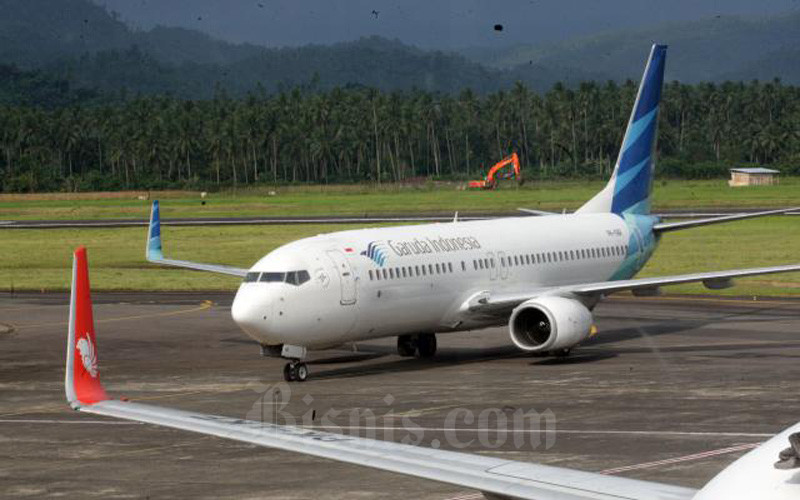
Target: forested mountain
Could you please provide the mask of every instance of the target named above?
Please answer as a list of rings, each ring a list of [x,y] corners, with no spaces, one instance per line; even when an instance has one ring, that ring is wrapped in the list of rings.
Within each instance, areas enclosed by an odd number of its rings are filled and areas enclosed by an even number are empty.
[[[87,0],[0,0],[0,64],[13,64],[24,69],[41,69],[78,87],[95,88],[112,93],[124,90],[131,94],[170,94],[186,98],[210,98],[219,87],[236,96],[260,88],[268,92],[299,85],[313,84],[321,90],[350,85],[368,86],[388,90],[417,88],[440,92],[454,92],[466,88],[487,92],[509,87],[519,78],[538,90],[546,90],[559,80],[572,84],[592,77],[590,73],[558,67],[530,66],[514,71],[497,71],[472,62],[457,54],[420,50],[395,40],[373,37],[327,46],[269,48],[232,44],[212,38],[199,32],[180,28],[157,27],[148,31],[134,31],[101,7]]]
[[[800,12],[788,15],[758,19],[746,19],[724,16],[688,23],[672,23],[634,31],[611,32],[603,35],[547,46],[518,46],[503,50],[468,50],[463,53],[478,62],[501,69],[536,64],[548,67],[555,64],[570,68],[578,68],[604,75],[607,79],[640,78],[643,47],[648,47],[654,40],[670,45],[666,76],[667,80],[675,79],[688,83],[732,79],[748,81],[752,79],[771,80],[779,76],[785,83],[800,84],[800,52],[796,49],[800,43]]]
[[[187,62],[203,64],[228,64],[259,53],[261,48],[250,45],[236,45],[220,41],[200,32],[181,28],[157,27],[148,31],[133,30],[104,8],[87,0],[0,0],[0,62],[26,68],[38,67],[56,61],[109,51],[125,51],[137,47],[162,63],[177,64]]]
[[[185,98],[211,98],[219,88],[236,97],[258,89],[269,93],[298,85],[323,90],[352,85],[373,87],[386,91],[417,88],[427,91],[453,93],[467,87],[481,94],[510,88],[519,80],[537,92],[547,92],[557,81],[573,87],[582,81],[639,79],[648,45],[655,39],[671,44],[667,78],[687,82],[783,78],[784,83],[800,83],[800,14],[757,20],[724,17],[689,23],[670,24],[646,30],[613,33],[548,47],[517,47],[499,52],[467,51],[475,60],[456,54],[416,49],[399,41],[373,37],[327,46],[272,48],[226,43],[199,32],[181,28],[158,27],[145,31],[132,29],[102,7],[88,0],[0,0],[0,64],[13,64],[23,69],[38,69],[77,88],[98,89],[111,94],[168,94]]]
[[[608,177],[636,91],[634,81],[615,82],[607,77],[639,77],[652,34],[611,35],[532,52],[519,47],[501,70],[467,60],[464,56],[419,49],[377,36],[329,46],[268,48],[228,44],[191,30],[164,28],[136,32],[88,0],[0,0],[0,151],[0,191],[21,191],[177,187],[209,188],[256,183],[399,181],[421,176],[466,178],[513,151],[519,153],[528,176]],[[800,87],[785,84],[798,76],[800,49],[783,43],[798,38],[800,17],[790,16],[757,22],[721,18],[717,24],[664,27],[658,36],[674,37],[667,67],[672,77],[717,75],[746,82],[665,84],[660,118],[658,153],[661,176],[702,177],[724,175],[730,166],[750,163],[780,167],[784,173],[800,173]]]

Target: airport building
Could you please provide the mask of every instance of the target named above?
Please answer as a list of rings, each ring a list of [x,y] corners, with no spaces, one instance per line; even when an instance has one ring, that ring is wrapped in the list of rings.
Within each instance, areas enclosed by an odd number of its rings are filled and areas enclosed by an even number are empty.
[[[771,169],[756,167],[758,168],[738,168],[730,169],[731,175],[729,182],[729,186],[733,187],[762,185],[773,185],[778,183],[778,175],[781,171]]]

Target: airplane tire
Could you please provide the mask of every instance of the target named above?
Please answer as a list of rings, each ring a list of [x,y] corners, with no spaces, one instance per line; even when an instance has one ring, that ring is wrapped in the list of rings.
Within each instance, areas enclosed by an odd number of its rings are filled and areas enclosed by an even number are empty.
[[[425,358],[423,359],[431,358],[435,355],[437,348],[437,342],[435,334],[419,334],[417,341],[417,354],[419,358]]]
[[[295,380],[300,382],[304,382],[308,379],[309,371],[307,365],[304,363],[298,363],[294,368],[295,376]]]
[[[415,340],[412,335],[400,335],[397,339],[397,350],[399,355],[403,357],[413,357],[416,353],[417,348]]]
[[[295,371],[291,363],[287,363],[284,367],[283,372],[284,379],[286,382],[290,382],[294,381],[295,377]]]

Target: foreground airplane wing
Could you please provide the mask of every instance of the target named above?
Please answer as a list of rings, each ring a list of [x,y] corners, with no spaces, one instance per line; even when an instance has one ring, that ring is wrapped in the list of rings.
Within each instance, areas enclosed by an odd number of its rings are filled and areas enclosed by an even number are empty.
[[[498,293],[484,292],[473,296],[462,306],[462,310],[485,313],[497,313],[504,312],[530,299],[546,295],[578,295],[609,294],[622,291],[655,290],[662,286],[701,282],[709,288],[713,289],[726,288],[732,285],[732,278],[792,272],[800,272],[800,264],[767,267],[709,272],[659,277],[597,282],[554,287],[539,288],[517,293]]]
[[[236,276],[245,277],[248,271],[245,269],[222,265],[200,263],[182,260],[168,259],[164,257],[162,248],[161,237],[159,207],[159,202],[154,200],[152,206],[148,234],[148,240],[146,250],[146,258],[149,262],[176,267],[186,268],[196,270]]]
[[[82,412],[169,427],[295,452],[479,490],[491,498],[504,498],[549,500],[689,500],[697,491],[680,487],[521,462],[368,439],[302,428],[183,411],[155,406],[110,399],[102,385],[99,376],[86,253],[81,247],[74,254],[72,288],[65,384],[66,397],[72,408]]]

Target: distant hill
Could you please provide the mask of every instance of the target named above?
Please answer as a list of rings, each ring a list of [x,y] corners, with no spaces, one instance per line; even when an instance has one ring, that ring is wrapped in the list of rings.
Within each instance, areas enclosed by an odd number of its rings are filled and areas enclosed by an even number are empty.
[[[544,67],[558,65],[604,75],[610,79],[640,78],[643,62],[649,45],[655,41],[670,45],[666,77],[688,83],[703,81],[720,81],[730,78],[748,80],[756,78],[770,80],[778,76],[788,83],[800,84],[798,69],[800,61],[796,47],[800,46],[800,12],[783,16],[748,20],[736,17],[721,17],[686,23],[672,23],[641,30],[616,32],[544,47],[518,46],[499,51],[473,50],[463,52],[472,60],[501,69],[519,67],[528,64],[538,64]]]
[[[99,90],[108,97],[121,93],[168,94],[188,98],[209,98],[220,88],[234,96],[258,89],[271,92],[290,87],[311,85],[322,90],[338,86],[366,85],[384,90],[418,89],[449,93],[469,88],[481,94],[511,88],[517,80],[538,91],[546,91],[559,81],[571,86],[586,80],[612,80],[639,79],[650,41],[654,39],[671,44],[667,78],[689,82],[730,79],[767,79],[780,77],[787,83],[800,83],[800,14],[757,20],[724,17],[691,23],[674,23],[647,30],[619,32],[546,47],[520,46],[502,50],[473,50],[458,54],[418,49],[396,40],[373,37],[328,46],[312,45],[296,48],[270,48],[224,42],[197,31],[181,28],[157,27],[146,31],[133,29],[90,0],[0,0],[0,63],[35,73],[33,78],[14,76],[14,70],[0,74],[0,87],[16,89],[5,94],[7,99],[24,94],[29,83],[32,96],[46,87],[51,94],[66,83],[73,93],[61,100],[71,100],[78,90]],[[50,94],[47,103],[61,102]]]
[[[193,98],[208,98],[220,87],[236,95],[259,88],[272,92],[281,88],[314,83],[320,89],[350,85],[374,86],[383,90],[420,89],[439,92],[455,92],[467,87],[482,93],[510,87],[519,78],[537,90],[546,90],[559,80],[577,81],[586,77],[588,73],[554,69],[541,65],[530,66],[513,71],[498,71],[468,60],[459,54],[420,50],[395,40],[373,37],[327,46],[312,45],[296,48],[268,48],[227,43],[196,31],[180,28],[157,27],[148,31],[133,30],[103,8],[87,0],[0,0],[0,8],[5,14],[0,20],[0,64],[13,64],[23,69],[41,69],[78,87],[99,89],[107,92],[164,93]]]
[[[65,58],[76,57],[108,51],[122,51],[137,47],[164,63],[176,64],[185,62],[224,64],[252,56],[262,49],[252,45],[236,45],[217,40],[201,32],[178,28],[157,27],[148,31],[134,31],[102,7],[87,0],[0,0],[0,61],[26,68],[38,66]]]

